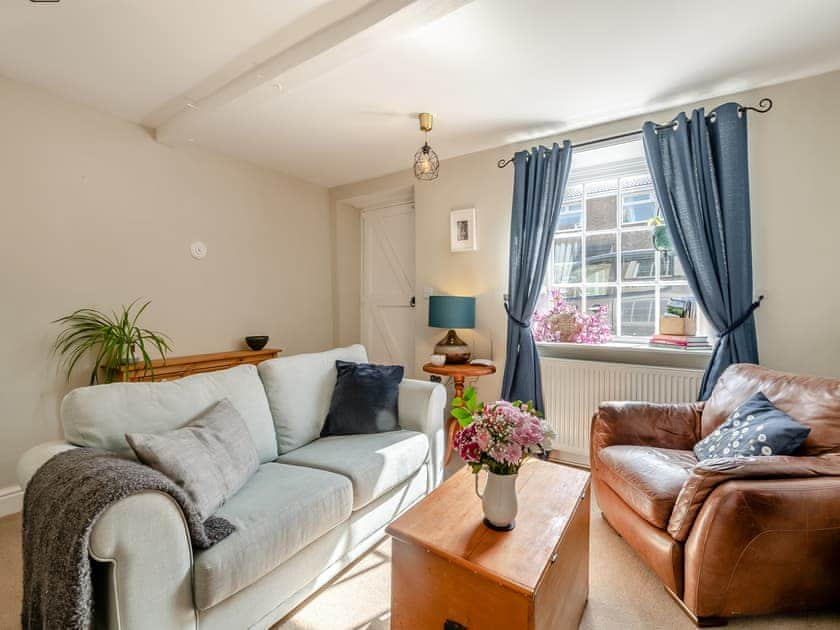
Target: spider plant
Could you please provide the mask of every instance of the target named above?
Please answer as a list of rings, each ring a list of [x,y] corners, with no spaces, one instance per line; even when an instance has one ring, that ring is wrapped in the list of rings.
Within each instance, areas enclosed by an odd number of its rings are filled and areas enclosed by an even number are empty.
[[[111,383],[120,372],[119,367],[142,360],[144,373],[153,374],[149,350],[156,349],[163,359],[170,349],[170,338],[162,333],[138,327],[137,321],[151,302],[146,302],[138,307],[138,299],[127,306],[123,305],[120,312],[114,312],[110,315],[91,308],[80,309],[53,322],[64,326],[53,345],[53,352],[61,357],[61,362],[66,371],[68,381],[75,366],[84,355],[90,354],[94,359],[90,377],[90,385],[100,382]],[[123,369],[121,378],[127,381],[128,373]]]

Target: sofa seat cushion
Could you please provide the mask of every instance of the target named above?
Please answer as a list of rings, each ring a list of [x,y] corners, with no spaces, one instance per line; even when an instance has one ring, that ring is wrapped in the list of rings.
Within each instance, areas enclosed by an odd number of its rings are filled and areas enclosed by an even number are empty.
[[[599,453],[600,465],[603,481],[640,516],[655,526],[662,529],[666,528],[677,497],[691,470],[698,463],[694,453],[690,451],[642,446],[617,445],[604,448]]]
[[[351,515],[353,490],[347,477],[316,469],[274,463],[262,464],[253,477],[215,513],[233,523],[236,529],[230,536],[209,549],[196,552],[194,563],[194,595],[196,606],[203,610],[215,605],[261,578],[305,547],[347,519]]]
[[[405,430],[374,434],[324,437],[279,457],[278,462],[321,469],[342,475],[351,481],[353,489],[353,510],[358,510],[408,479],[425,463],[429,452],[429,443],[426,434]]]

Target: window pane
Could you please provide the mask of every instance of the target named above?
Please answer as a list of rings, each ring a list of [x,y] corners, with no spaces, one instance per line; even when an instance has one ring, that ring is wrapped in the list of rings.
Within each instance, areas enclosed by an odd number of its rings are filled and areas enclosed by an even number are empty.
[[[646,222],[655,216],[657,211],[654,194],[652,190],[647,191],[627,193],[622,195],[622,223],[629,224]]]
[[[626,281],[651,280],[655,279],[655,252],[652,247],[650,232],[646,230],[622,232],[622,279]]]
[[[560,210],[557,229],[558,231],[577,230],[581,228],[582,224],[582,202],[578,201],[572,203],[564,204]]]
[[[586,230],[592,231],[617,228],[616,218],[617,204],[617,180],[606,180],[587,184],[586,217]]]
[[[591,287],[586,289],[587,303],[587,311],[589,314],[596,312],[598,305],[605,305],[607,308],[607,318],[610,324],[610,329],[613,334],[617,334],[615,313],[617,288],[612,287]]]
[[[660,278],[663,280],[685,280],[685,275],[679,259],[674,252],[669,252],[659,251],[660,261]]]
[[[574,237],[556,238],[554,242],[554,268],[553,283],[557,285],[562,284],[581,282],[581,239],[578,235]]]
[[[677,285],[668,285],[660,287],[660,314],[664,313],[668,300],[674,297],[693,297],[691,290],[687,284],[681,284]]]
[[[616,233],[588,236],[586,242],[586,282],[615,282],[616,278],[617,259],[616,242]]]
[[[655,285],[635,287],[622,287],[622,311],[621,336],[651,336],[655,333],[656,322]]]

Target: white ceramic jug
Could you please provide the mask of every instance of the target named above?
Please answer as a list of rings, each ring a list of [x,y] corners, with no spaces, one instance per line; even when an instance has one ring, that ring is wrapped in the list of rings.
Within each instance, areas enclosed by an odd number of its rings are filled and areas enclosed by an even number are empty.
[[[490,528],[499,531],[508,531],[514,528],[518,506],[516,492],[516,484],[517,474],[501,475],[489,472],[483,493],[479,491],[479,474],[475,474],[475,493],[482,501],[483,509],[485,517],[484,522]]]

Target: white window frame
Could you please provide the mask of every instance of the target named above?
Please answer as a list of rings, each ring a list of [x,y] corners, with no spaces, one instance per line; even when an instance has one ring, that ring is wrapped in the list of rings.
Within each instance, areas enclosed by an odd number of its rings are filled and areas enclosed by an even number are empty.
[[[556,232],[552,244],[543,289],[571,289],[579,291],[581,296],[580,307],[583,312],[587,312],[588,304],[587,288],[616,289],[614,318],[617,332],[623,331],[623,289],[630,287],[654,287],[654,333],[659,333],[659,320],[661,313],[661,297],[663,287],[683,287],[687,295],[693,294],[686,280],[660,280],[661,255],[657,252],[654,258],[654,277],[646,280],[624,280],[622,258],[622,233],[650,232],[646,222],[623,223],[623,195],[631,192],[622,190],[622,177],[649,176],[649,170],[645,160],[641,158],[572,170],[566,189],[582,184],[583,191],[579,201],[582,207],[580,229],[561,229]],[[617,179],[616,201],[616,228],[588,231],[586,201],[590,198],[613,195],[596,194],[588,197],[586,190],[588,182]],[[587,238],[599,235],[616,235],[616,280],[612,282],[586,282]],[[555,283],[554,244],[558,237],[568,238],[575,234],[581,248],[581,283]],[[647,341],[647,336],[616,335],[612,336],[614,342],[638,344]],[[644,187],[633,187],[632,192],[652,191],[657,213],[659,208],[652,184]],[[704,334],[705,327],[702,314],[698,313],[698,334]]]

